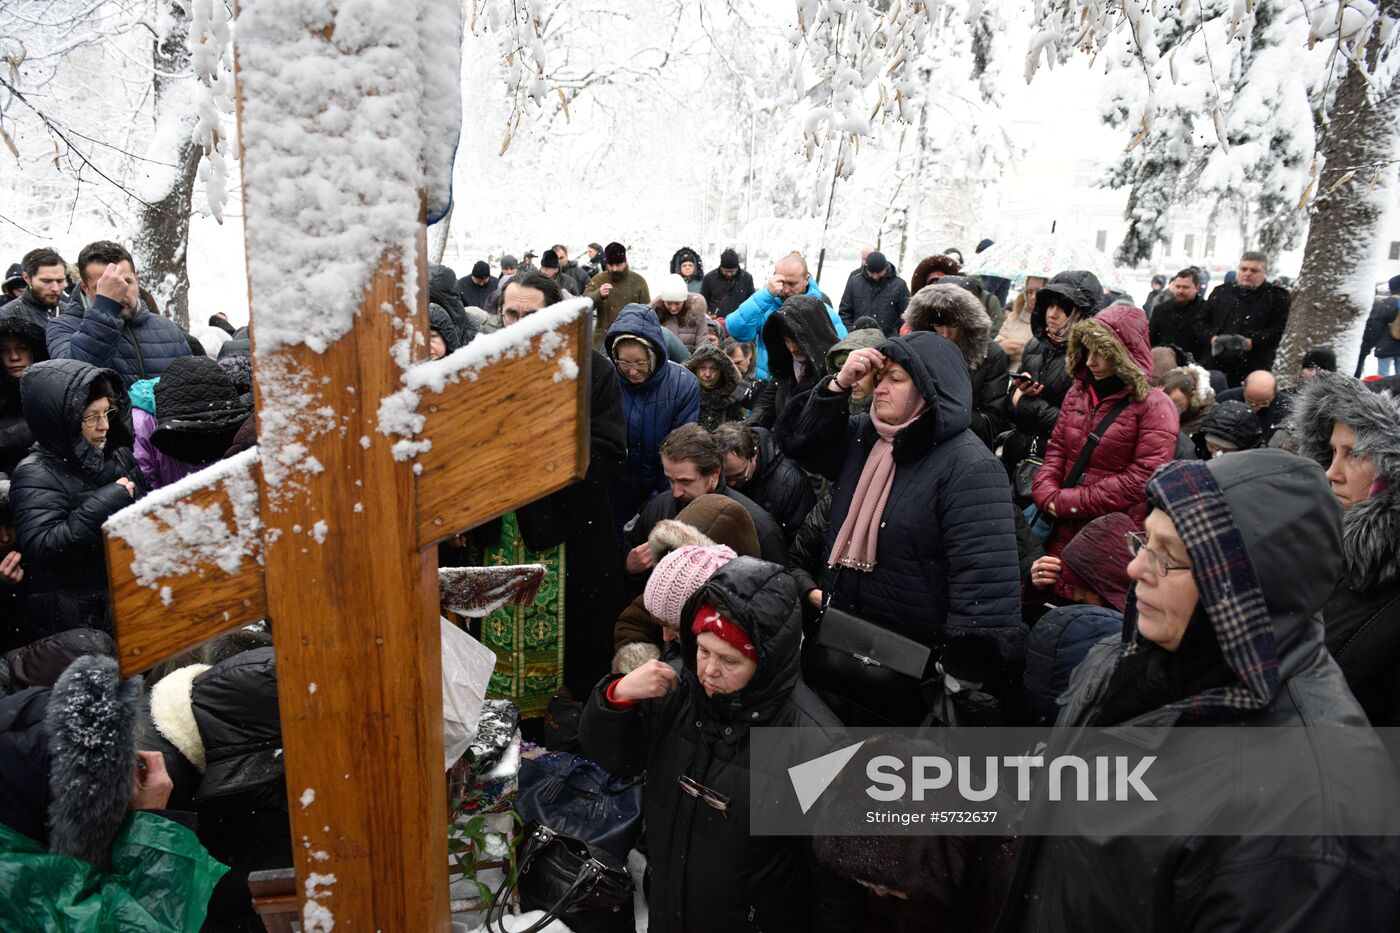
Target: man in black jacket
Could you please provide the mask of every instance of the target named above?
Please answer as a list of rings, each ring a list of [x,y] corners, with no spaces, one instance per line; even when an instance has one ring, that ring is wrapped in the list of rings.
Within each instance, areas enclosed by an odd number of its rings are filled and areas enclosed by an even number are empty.
[[[1206,301],[1199,295],[1199,285],[1194,271],[1188,268],[1178,272],[1153,304],[1149,325],[1150,342],[1153,347],[1174,346],[1190,354],[1195,362],[1205,361],[1209,343],[1209,322]]]
[[[726,423],[715,430],[714,437],[723,459],[723,471],[726,484],[731,488],[739,490],[762,506],[781,525],[790,545],[815,501],[813,486],[804,471],[782,453],[770,431],[759,427],[749,427],[736,423]]]
[[[42,330],[46,329],[48,322],[59,315],[66,285],[66,264],[60,255],[48,248],[39,248],[26,253],[21,262],[21,270],[26,288],[16,299],[4,305],[2,314],[20,316],[37,325]]]
[[[787,538],[782,528],[769,512],[747,496],[731,488],[724,482],[723,463],[719,448],[712,434],[698,424],[692,423],[675,429],[664,440],[660,449],[663,468],[671,488],[655,495],[624,529],[624,542],[628,550],[625,561],[626,570],[636,578],[652,569],[653,557],[647,543],[651,530],[663,519],[674,519],[685,506],[702,495],[713,493],[728,497],[742,505],[753,520],[758,534],[762,559],[781,564],[787,564]]]
[[[1359,379],[1362,375],[1366,360],[1374,349],[1377,360],[1377,373],[1383,377],[1394,375],[1400,370],[1400,340],[1392,335],[1391,327],[1400,315],[1400,276],[1393,276],[1388,283],[1388,295],[1376,297],[1364,329],[1362,344],[1354,375]]]
[[[1291,297],[1287,290],[1267,282],[1267,260],[1262,252],[1248,251],[1241,256],[1235,284],[1222,284],[1211,293],[1208,303],[1210,346],[1212,350],[1211,368],[1222,370],[1231,387],[1240,385],[1248,373],[1258,370],[1272,370],[1275,355],[1288,319]],[[1230,346],[1242,342],[1242,347]]]
[[[470,275],[458,280],[457,286],[460,299],[464,307],[475,307],[486,310],[497,287],[498,280],[490,274],[489,264],[484,261],[477,261],[472,268]]]
[[[859,275],[853,275],[848,279],[839,308],[840,317],[849,330],[857,317],[874,316],[887,338],[898,333],[904,310],[910,299],[909,287],[880,251],[871,251],[866,258]]]
[[[704,297],[711,315],[722,318],[736,310],[755,290],[753,279],[750,273],[740,268],[738,254],[732,249],[725,249],[721,255],[720,266],[706,274],[701,283],[700,294]]]

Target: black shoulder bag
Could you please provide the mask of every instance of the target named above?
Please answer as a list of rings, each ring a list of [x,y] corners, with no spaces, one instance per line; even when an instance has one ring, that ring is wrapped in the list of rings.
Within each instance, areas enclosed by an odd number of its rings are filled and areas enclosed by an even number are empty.
[[[632,933],[635,928],[632,881],[626,869],[610,854],[578,838],[557,832],[540,823],[530,823],[525,827],[517,861],[521,906],[527,910],[545,910],[544,915],[535,923],[515,933],[538,933],[557,919],[578,933]],[[489,933],[505,932],[503,920],[508,907],[510,885],[508,877],[496,891],[487,911],[485,927]]]
[[[802,641],[801,664],[804,681],[811,687],[836,696],[869,717],[898,724],[916,725],[926,713],[919,689],[933,653],[932,647],[830,605],[842,568],[838,566],[829,591],[824,595],[823,610],[813,633]]]
[[[1060,488],[1065,489],[1077,486],[1088,466],[1093,453],[1104,436],[1118,416],[1125,410],[1132,398],[1131,392],[1128,392],[1113,405],[1090,433],[1070,471],[1062,482]],[[1022,512],[1032,532],[1043,545],[1053,533],[1056,522],[1055,518],[1032,503]]]

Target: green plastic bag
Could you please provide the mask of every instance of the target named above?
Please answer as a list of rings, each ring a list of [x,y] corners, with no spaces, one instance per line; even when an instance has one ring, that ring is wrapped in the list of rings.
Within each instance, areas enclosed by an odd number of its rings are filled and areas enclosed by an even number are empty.
[[[154,813],[130,812],[114,839],[111,869],[106,871],[76,858],[48,853],[36,842],[0,824],[0,925],[7,931],[61,931],[75,933],[106,933],[110,931],[175,931],[197,933],[203,923],[214,886],[229,869],[209,855],[193,832]]]

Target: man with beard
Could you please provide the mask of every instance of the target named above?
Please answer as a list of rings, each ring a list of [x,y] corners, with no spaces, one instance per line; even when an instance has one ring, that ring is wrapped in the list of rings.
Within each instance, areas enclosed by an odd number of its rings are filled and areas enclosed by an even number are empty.
[[[26,288],[15,300],[5,305],[2,313],[21,317],[35,324],[42,330],[47,327],[48,322],[59,315],[64,291],[67,285],[65,261],[53,250],[48,248],[40,248],[28,252],[21,261],[21,270]]]
[[[649,305],[651,300],[649,289],[645,280],[641,275],[630,270],[625,245],[615,241],[608,244],[604,250],[605,270],[594,276],[585,292],[585,296],[592,300],[595,306],[596,316],[593,341],[595,349],[601,349],[603,338],[623,307],[629,304]]]
[[[159,376],[174,359],[192,353],[184,332],[172,320],[153,314],[141,296],[133,261],[127,249],[111,241],[98,241],[84,247],[77,260],[81,279],[81,299],[67,306],[61,316],[48,323],[47,334],[50,356],[54,359],[73,359],[118,372],[124,391],[137,381]]]

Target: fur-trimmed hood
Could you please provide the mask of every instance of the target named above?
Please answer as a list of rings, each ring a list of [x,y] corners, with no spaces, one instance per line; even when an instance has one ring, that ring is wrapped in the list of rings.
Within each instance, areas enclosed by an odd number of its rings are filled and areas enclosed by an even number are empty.
[[[141,720],[141,692],[139,678],[121,681],[117,662],[109,657],[88,655],[76,659],[58,679],[49,697],[44,727],[48,737],[50,759],[48,816],[50,852],[72,856],[104,868],[110,863],[112,842],[127,813],[134,771],[137,723]]]
[[[1394,581],[1400,572],[1400,439],[1400,399],[1388,392],[1374,392],[1359,380],[1341,374],[1320,373],[1305,382],[1293,405],[1291,424],[1299,453],[1327,469],[1332,459],[1330,440],[1334,424],[1341,421],[1357,432],[1354,454],[1368,457],[1376,466],[1377,480],[1385,479],[1388,486],[1343,512],[1343,547],[1348,583],[1361,594]]]
[[[970,370],[976,370],[985,361],[991,337],[991,322],[984,306],[971,292],[957,284],[941,282],[925,286],[912,297],[904,313],[904,320],[911,331],[934,331],[937,325],[952,325],[958,328],[957,338],[953,341],[963,355]]]
[[[1121,305],[1107,308],[1093,317],[1076,322],[1071,329],[1066,351],[1066,370],[1076,378],[1087,381],[1090,375],[1084,365],[1091,350],[1095,350],[1111,362],[1115,374],[1126,383],[1137,402],[1145,400],[1149,392],[1153,368],[1147,322],[1142,312],[1135,308]]]
[[[705,343],[693,352],[682,365],[699,379],[697,369],[702,362],[714,362],[719,368],[719,381],[715,387],[708,389],[701,383],[702,407],[724,407],[729,404],[741,378],[737,368],[725,353],[711,344]]]

